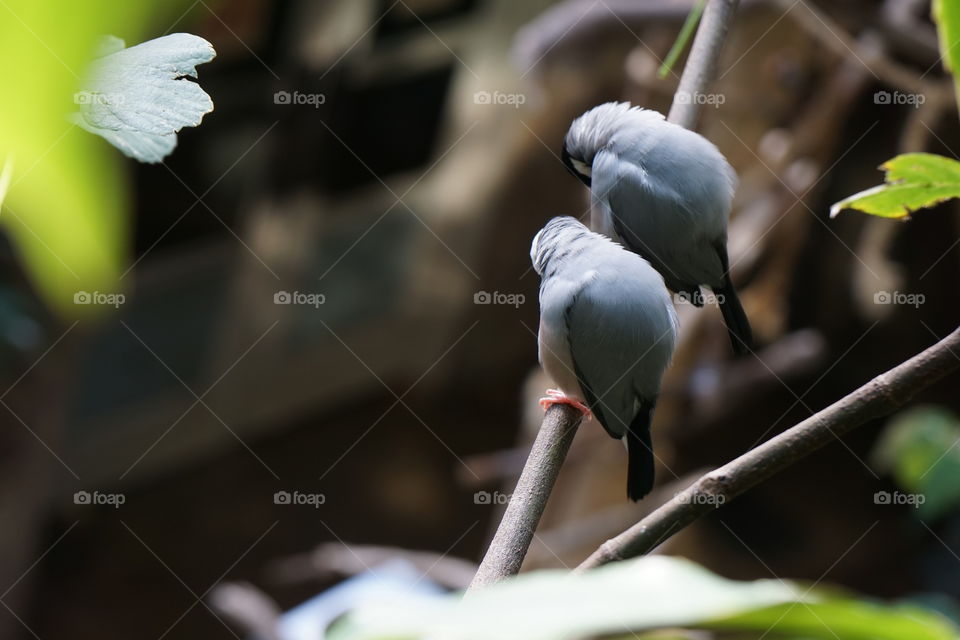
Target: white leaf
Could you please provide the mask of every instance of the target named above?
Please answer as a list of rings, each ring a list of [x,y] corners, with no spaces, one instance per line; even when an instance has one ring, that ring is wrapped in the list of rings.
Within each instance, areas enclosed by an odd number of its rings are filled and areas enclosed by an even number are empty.
[[[106,37],[97,51],[102,54],[91,63],[85,88],[75,96],[81,110],[70,117],[71,121],[89,131],[103,137],[127,155],[143,162],[158,163],[176,147],[176,133],[186,126],[198,126],[205,114],[213,110],[213,100],[198,84],[187,79],[197,77],[196,65],[211,61],[216,55],[211,44],[202,38],[190,34],[180,33],[162,37],[128,48],[123,48],[123,41],[113,36]]]

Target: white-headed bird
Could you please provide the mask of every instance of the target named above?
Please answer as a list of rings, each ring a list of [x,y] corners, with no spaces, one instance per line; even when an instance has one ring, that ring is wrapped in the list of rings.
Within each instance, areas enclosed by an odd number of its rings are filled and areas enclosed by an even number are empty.
[[[663,374],[671,359],[676,341],[677,319],[662,277],[642,258],[602,235],[591,231],[571,216],[553,218],[534,238],[531,249],[532,264],[541,278],[540,298],[539,358],[544,369],[559,389],[551,390],[540,402],[546,408],[555,403],[572,404],[587,416],[594,415],[611,436],[623,440],[628,452],[628,498],[638,500],[651,491],[655,475],[650,426]]]

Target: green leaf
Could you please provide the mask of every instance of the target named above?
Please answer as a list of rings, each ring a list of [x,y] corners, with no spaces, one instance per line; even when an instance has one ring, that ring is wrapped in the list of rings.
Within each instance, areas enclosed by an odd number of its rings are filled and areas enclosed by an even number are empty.
[[[658,70],[658,76],[661,80],[668,75],[682,53],[686,48],[688,43],[693,35],[704,11],[706,0],[697,0],[686,19],[677,38]]]
[[[956,508],[960,503],[960,485],[957,481],[960,472],[960,419],[946,408],[931,406],[919,406],[900,413],[887,425],[873,453],[873,464],[878,470],[891,474],[896,482],[907,491],[920,495],[924,499],[918,505],[918,515],[925,519],[935,519]]]
[[[939,44],[944,67],[954,75],[955,92],[958,98],[958,104],[960,104],[960,87],[957,83],[956,75],[960,67],[960,4],[954,0],[935,0],[932,4],[932,17],[937,27]]]
[[[836,599],[827,601],[811,603],[779,605],[731,617],[705,626],[713,630],[755,630],[781,637],[779,634],[794,634],[799,637],[832,640],[839,638],[847,640],[955,640],[958,636],[958,629],[944,616],[915,606],[901,605],[889,606],[877,603],[847,599]]]
[[[960,196],[960,162],[934,154],[920,153],[900,154],[879,167],[886,172],[885,184],[855,194],[832,205],[829,216],[834,217],[842,210],[850,208],[874,215],[891,218],[907,218],[915,210],[931,207],[944,201]]]
[[[942,616],[914,607],[892,607],[833,595],[829,590],[809,591],[791,583],[775,580],[740,582],[723,579],[686,560],[661,556],[652,556],[619,563],[581,574],[558,571],[542,571],[524,575],[484,589],[463,600],[458,596],[360,608],[333,626],[328,637],[339,640],[422,638],[471,639],[522,638],[529,640],[561,639],[674,629],[667,637],[685,637],[679,626],[713,630],[766,632],[769,628],[807,638],[836,638],[831,629],[845,639],[902,640],[954,640],[958,630]]]
[[[103,137],[129,157],[148,163],[160,162],[176,148],[177,132],[184,127],[199,125],[204,115],[213,110],[213,100],[199,85],[185,78],[197,78],[196,66],[210,61],[216,56],[212,45],[202,38],[190,34],[178,33],[155,39],[127,49],[119,38],[110,37],[102,42],[99,49],[101,55],[90,66],[83,90],[75,95],[80,111],[72,115],[71,120],[88,131]]]

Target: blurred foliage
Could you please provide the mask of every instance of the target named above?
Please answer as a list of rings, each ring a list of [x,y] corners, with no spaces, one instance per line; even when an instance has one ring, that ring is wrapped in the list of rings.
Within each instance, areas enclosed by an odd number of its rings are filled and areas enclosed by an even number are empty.
[[[891,218],[907,218],[915,210],[931,207],[939,203],[960,196],[960,162],[934,154],[922,153],[910,153],[899,155],[879,167],[886,172],[885,184],[860,192],[836,203],[831,208],[831,217],[835,216],[843,209],[852,208],[874,215]]]
[[[687,17],[676,40],[658,70],[658,77],[663,80],[672,70],[680,56],[686,48],[694,33],[704,11],[706,0],[697,0]]]
[[[925,500],[918,505],[918,516],[927,519],[934,519],[957,507],[960,502],[960,450],[960,419],[948,409],[934,406],[921,406],[902,412],[888,424],[874,450],[873,463],[878,470],[892,475],[897,484],[907,491],[923,495]]]
[[[8,155],[4,161],[3,167],[0,171],[0,208],[2,206],[12,178],[13,168],[13,160],[12,155]]]
[[[904,604],[888,605],[864,600],[848,599],[832,599],[827,601],[773,606],[733,616],[705,627],[714,630],[725,629],[760,632],[779,638],[801,639],[805,638],[857,640],[943,640],[957,638],[960,631],[954,624],[940,614],[917,606]]]
[[[748,638],[775,629],[778,638],[810,638],[946,640],[956,638],[960,631],[942,615],[914,606],[888,606],[778,580],[743,582],[724,579],[689,561],[665,556],[649,556],[578,574],[561,571],[532,572],[480,590],[461,600],[460,595],[361,608],[334,625],[329,636],[336,640],[423,638],[519,638],[541,640],[613,634],[633,636],[634,632],[672,629],[666,636],[646,635],[642,637],[688,638],[678,627],[745,633]]]
[[[14,170],[0,220],[8,232],[35,287],[50,306],[66,316],[97,310],[97,305],[73,305],[73,297],[77,291],[115,292],[119,287],[119,272],[127,260],[129,192],[120,158],[109,146],[67,121],[67,114],[77,108],[73,101],[99,37],[110,32],[139,42],[155,7],[165,14],[182,7],[183,2],[87,0],[81,3],[65,0],[5,0],[0,8],[0,53],[7,61],[5,83],[8,92],[0,103],[0,157],[13,161]]]
[[[958,105],[960,105],[960,85],[956,80],[956,74],[960,67],[960,50],[957,46],[960,41],[960,3],[955,0],[933,0],[932,7],[932,16],[937,27],[938,37],[943,64],[947,70],[954,74],[955,80],[955,92],[958,98]]]

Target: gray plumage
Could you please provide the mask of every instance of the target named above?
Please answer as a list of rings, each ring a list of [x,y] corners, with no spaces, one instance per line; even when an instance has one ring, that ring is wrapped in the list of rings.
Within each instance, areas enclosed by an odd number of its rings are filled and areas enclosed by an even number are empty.
[[[563,152],[563,161],[591,190],[591,229],[617,240],[646,259],[663,277],[668,287],[684,296],[698,306],[702,305],[700,286],[705,285],[715,292],[736,353],[746,352],[752,340],[749,324],[730,281],[726,244],[728,219],[737,180],[734,170],[714,145],[697,133],[666,121],[660,113],[631,106],[627,103],[607,103],[591,109],[573,122],[565,138]]]
[[[610,435],[625,440],[629,456],[628,496],[635,501],[650,491],[653,483],[653,462],[649,427],[662,376],[671,359],[676,340],[677,319],[662,277],[642,258],[567,216],[552,219],[534,238],[530,254],[537,273],[541,276],[539,350],[540,362],[555,384],[570,398],[585,403]]]

